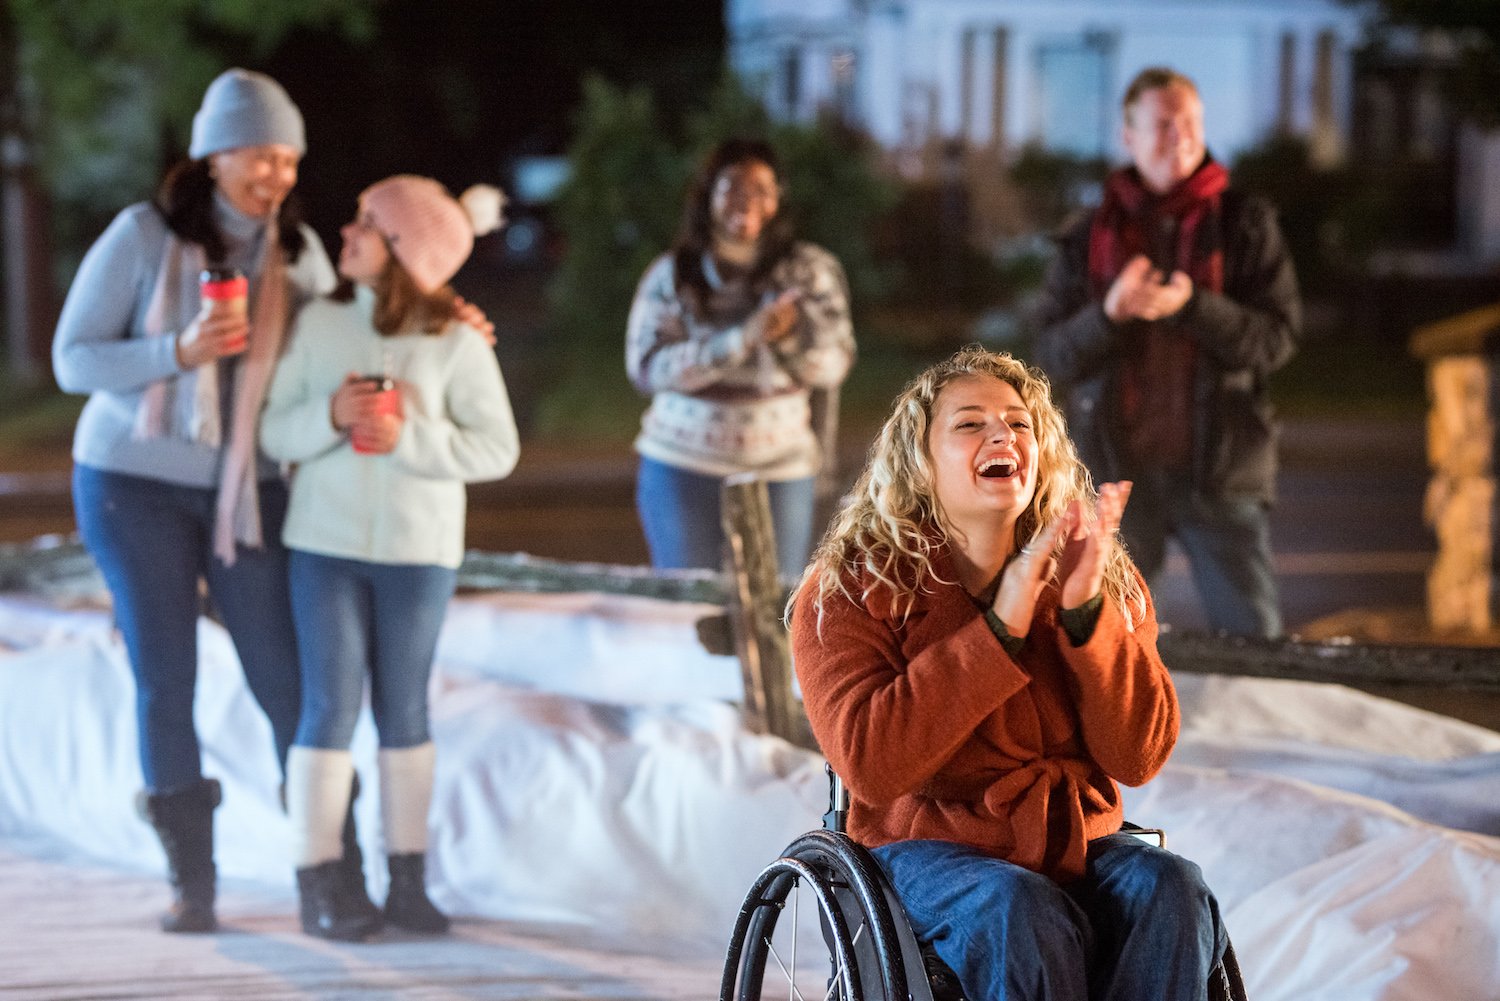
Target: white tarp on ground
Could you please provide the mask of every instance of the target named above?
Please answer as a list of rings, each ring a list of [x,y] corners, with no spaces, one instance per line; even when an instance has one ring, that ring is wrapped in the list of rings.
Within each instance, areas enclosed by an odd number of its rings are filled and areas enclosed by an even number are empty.
[[[454,913],[520,922],[567,922],[604,934],[701,953],[719,949],[754,872],[797,834],[816,825],[827,795],[820,759],[778,741],[747,734],[726,699],[739,694],[736,662],[699,651],[692,628],[701,607],[586,595],[512,596],[467,597],[455,603],[443,636],[433,683],[434,734],[439,749],[431,870],[435,899]],[[1220,898],[1255,1001],[1500,1000],[1500,837],[1500,734],[1332,686],[1179,677],[1185,731],[1174,760],[1156,781],[1127,795],[1128,812],[1136,821],[1168,828],[1171,848],[1199,862]],[[48,838],[130,870],[160,872],[161,851],[130,805],[139,782],[130,673],[104,612],[61,610],[29,598],[0,598],[0,836]],[[205,621],[197,709],[207,771],[225,784],[216,857],[223,875],[290,889],[289,834],[279,807],[267,726],[247,694],[225,634]],[[378,848],[378,803],[372,790],[358,804],[366,850]],[[356,739],[356,761],[372,775],[374,736],[366,720]]]

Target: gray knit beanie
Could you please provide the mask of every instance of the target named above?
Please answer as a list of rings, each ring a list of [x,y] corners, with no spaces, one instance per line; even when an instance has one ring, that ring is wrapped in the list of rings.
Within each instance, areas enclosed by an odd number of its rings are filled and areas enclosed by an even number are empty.
[[[200,110],[194,115],[189,157],[199,159],[214,153],[245,146],[280,144],[292,147],[300,154],[306,151],[303,117],[281,84],[261,73],[235,68],[221,74],[207,87]]]

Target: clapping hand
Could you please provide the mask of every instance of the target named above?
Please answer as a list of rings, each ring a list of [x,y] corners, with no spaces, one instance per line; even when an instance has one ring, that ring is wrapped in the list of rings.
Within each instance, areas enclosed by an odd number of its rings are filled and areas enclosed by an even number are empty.
[[[1130,259],[1110,287],[1104,301],[1103,308],[1109,319],[1116,323],[1138,320],[1152,321],[1169,317],[1180,311],[1193,295],[1194,287],[1191,278],[1178,269],[1168,277],[1153,266],[1147,257],[1138,254]]]
[[[758,311],[756,315],[760,325],[761,337],[765,343],[773,343],[791,334],[795,330],[799,316],[798,308],[801,296],[801,290],[793,288],[782,292],[773,300]]]
[[[1005,567],[992,606],[1011,636],[1020,637],[1027,635],[1039,596],[1057,566],[1053,551],[1060,534],[1071,530],[1069,510],[1065,515],[1039,531]]]
[[[1072,609],[1083,605],[1100,592],[1107,562],[1132,486],[1130,480],[1101,484],[1093,519],[1085,517],[1083,501],[1073,501],[1063,519],[1071,525],[1062,562],[1063,574],[1060,601],[1062,609]]]
[[[1036,534],[1005,567],[992,607],[1013,637],[1024,637],[1029,630],[1039,596],[1059,565],[1054,550],[1059,539],[1065,540],[1060,602],[1063,609],[1078,608],[1100,592],[1108,559],[1132,485],[1129,481],[1102,484],[1093,517],[1088,517],[1082,500],[1072,501],[1059,518]]]

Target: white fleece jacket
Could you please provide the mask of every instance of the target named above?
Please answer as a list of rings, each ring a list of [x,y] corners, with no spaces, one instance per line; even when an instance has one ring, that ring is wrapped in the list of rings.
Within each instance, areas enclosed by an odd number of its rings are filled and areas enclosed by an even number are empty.
[[[503,478],[514,468],[520,451],[517,430],[494,350],[476,330],[455,322],[438,335],[416,333],[383,337],[372,327],[373,291],[357,286],[355,299],[347,304],[321,298],[301,310],[272,385],[261,421],[261,446],[271,458],[295,465],[283,541],[288,547],[314,553],[381,563],[459,566],[464,555],[465,483]],[[396,449],[384,455],[358,454],[331,422],[331,398],[348,373],[382,374],[393,377],[402,392],[405,420]]]

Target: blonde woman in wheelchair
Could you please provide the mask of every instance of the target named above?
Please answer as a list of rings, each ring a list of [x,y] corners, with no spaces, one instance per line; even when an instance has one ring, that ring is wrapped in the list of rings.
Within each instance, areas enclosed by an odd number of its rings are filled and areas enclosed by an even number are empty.
[[[848,834],[869,849],[891,882],[914,930],[957,975],[969,1001],[1202,999],[1227,942],[1215,899],[1194,864],[1124,832],[1119,784],[1142,785],[1164,765],[1178,736],[1178,707],[1171,679],[1156,649],[1157,625],[1149,592],[1115,536],[1131,484],[1091,486],[1042,375],[1008,356],[970,347],[923,373],[899,395],[849,504],[833,521],[793,601],[792,650],[810,722],[825,755],[851,791]]]

